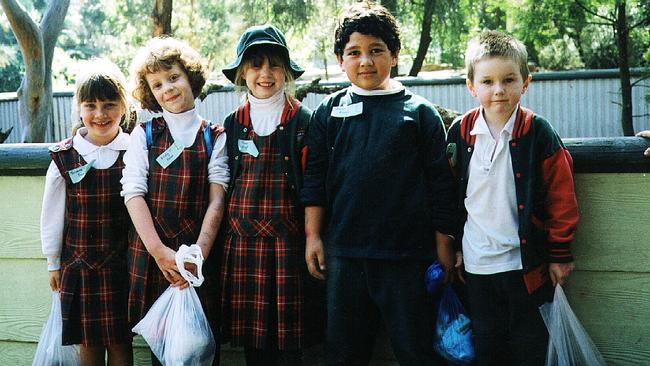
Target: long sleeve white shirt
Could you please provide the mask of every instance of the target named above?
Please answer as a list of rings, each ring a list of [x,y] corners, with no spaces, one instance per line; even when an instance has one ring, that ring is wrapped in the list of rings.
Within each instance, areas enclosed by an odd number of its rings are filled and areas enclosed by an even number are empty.
[[[136,127],[131,135],[131,144],[124,156],[125,167],[123,171],[121,194],[127,203],[132,197],[143,196],[147,193],[148,188],[147,184],[149,169],[148,150],[144,128]],[[191,147],[194,143],[203,119],[198,114],[196,108],[176,115],[164,110],[162,115],[165,120],[174,141],[180,143],[186,148]],[[226,191],[229,180],[229,172],[226,145],[226,132],[219,135],[214,145],[212,155],[207,167],[209,183],[221,184]]]
[[[60,270],[60,259],[63,242],[66,209],[65,205],[66,197],[66,182],[55,163],[51,162],[47,170],[40,223],[40,228],[42,251],[47,258],[48,270]],[[129,144],[129,135],[121,131],[113,141],[106,145],[98,146],[85,139],[88,131],[82,126],[73,137],[73,147],[83,158],[86,162],[95,161],[93,165],[94,169],[108,169],[117,161],[120,151],[127,150]]]
[[[514,175],[509,147],[517,109],[516,108],[496,139],[493,138],[481,111],[473,129],[470,134],[476,136],[474,151],[470,160],[465,205],[468,213],[462,243],[465,268],[471,274],[493,274],[522,268],[518,230],[518,217]]]

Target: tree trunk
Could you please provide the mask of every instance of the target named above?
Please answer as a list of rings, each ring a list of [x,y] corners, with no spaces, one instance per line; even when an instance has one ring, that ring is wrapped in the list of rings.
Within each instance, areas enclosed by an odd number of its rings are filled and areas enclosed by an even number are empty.
[[[154,0],[154,4],[151,16],[153,21],[153,36],[157,37],[165,35],[172,35],[171,22],[172,16],[173,0]]]
[[[395,16],[396,16],[397,8],[397,0],[383,0],[382,2],[381,0],[381,5],[385,7],[389,12]],[[390,77],[394,77],[398,75],[399,64],[399,60],[398,60],[395,66],[394,65],[391,69]]]
[[[427,53],[430,44],[432,40],[431,33],[432,18],[435,0],[425,0],[424,5],[423,17],[422,21],[419,45],[411,70],[409,72],[409,76],[417,76],[422,67],[424,59]]]
[[[23,128],[21,142],[43,142],[45,138],[45,133],[50,115],[52,101],[51,78],[51,66],[55,44],[62,27],[69,4],[69,0],[54,0],[49,3],[39,28],[20,4],[14,0],[0,0],[0,4],[5,12],[22,52],[25,66],[25,75],[17,92],[19,101],[19,118]]]
[[[626,0],[617,0],[615,6],[617,16],[615,26],[615,32],[617,37],[618,49],[618,62],[620,71],[621,99],[622,103],[621,116],[621,123],[624,136],[634,136],[632,97],[632,90],[630,78],[629,57],[628,53],[629,39],[629,29],[626,17]]]

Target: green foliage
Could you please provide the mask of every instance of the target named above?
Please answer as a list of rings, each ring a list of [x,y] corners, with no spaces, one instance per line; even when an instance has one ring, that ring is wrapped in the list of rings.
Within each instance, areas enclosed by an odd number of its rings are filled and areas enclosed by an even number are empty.
[[[589,68],[616,68],[618,64],[618,55],[615,36],[613,29],[599,25],[590,24],[586,26],[584,31],[581,36],[581,49],[585,65]]]
[[[604,21],[578,5],[577,1],[554,0],[436,0],[434,4],[431,35],[432,39],[424,62],[450,64],[458,68],[462,67],[467,40],[486,28],[510,32],[526,44],[531,61],[547,69],[586,68],[617,68],[617,46],[613,27],[601,25]],[[236,41],[245,28],[254,24],[273,23],[284,31],[293,57],[305,68],[331,66],[331,70],[338,70],[333,52],[333,33],[340,11],[356,0],[173,0],[172,29],[174,36],[186,40],[203,55],[212,71],[212,77],[221,77],[220,69],[234,58]],[[73,81],[78,61],[94,57],[105,57],[115,62],[126,72],[135,51],[152,36],[152,0],[72,0],[54,58],[53,73],[57,89]],[[403,45],[400,57],[401,65],[414,57],[419,46],[424,0],[384,0],[379,2],[390,8],[401,24]],[[0,13],[0,91],[16,91],[23,72],[22,57],[4,13]],[[632,30],[630,34],[630,66],[650,66],[650,21]],[[627,0],[629,24],[638,22],[650,15],[650,0]],[[612,17],[613,0],[580,0],[581,4],[601,16]],[[37,22],[49,0],[20,0]]]
[[[545,69],[552,70],[566,70],[583,68],[584,64],[581,59],[579,52],[573,41],[569,36],[565,34],[562,39],[553,40],[552,43],[542,48],[539,53],[539,66]]]

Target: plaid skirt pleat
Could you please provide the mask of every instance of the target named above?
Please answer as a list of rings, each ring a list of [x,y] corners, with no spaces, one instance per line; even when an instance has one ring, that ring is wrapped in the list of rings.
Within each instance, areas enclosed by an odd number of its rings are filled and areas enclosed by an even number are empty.
[[[128,323],[126,308],[128,293],[128,279],[124,263],[117,266],[107,265],[97,270],[88,268],[75,262],[62,269],[60,287],[62,306],[63,330],[62,340],[64,345],[79,344],[86,346],[107,346],[117,344],[131,343],[132,337]]]
[[[299,242],[286,240],[276,237],[241,237],[237,235],[231,235],[227,238],[224,248],[223,280],[222,284],[223,312],[222,319],[223,337],[235,346],[249,346],[262,349],[267,345],[269,327],[273,326],[277,332],[278,349],[301,349],[304,335],[303,314],[304,298],[302,288],[305,272],[300,270],[304,263],[304,254],[298,248]]]

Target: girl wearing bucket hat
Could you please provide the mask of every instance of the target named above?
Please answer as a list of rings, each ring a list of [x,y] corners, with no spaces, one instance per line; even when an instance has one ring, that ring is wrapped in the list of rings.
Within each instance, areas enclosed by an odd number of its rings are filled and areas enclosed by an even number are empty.
[[[316,290],[307,273],[304,258],[304,229],[302,211],[298,195],[302,182],[302,165],[306,151],[303,140],[311,113],[288,92],[287,85],[302,74],[303,70],[291,60],[283,34],[272,25],[249,27],[240,38],[235,61],[222,70],[225,76],[236,85],[247,91],[242,104],[225,119],[224,126],[227,132],[227,144],[231,174],[228,192],[222,255],[222,340],[244,347],[247,365],[301,365],[301,350],[305,347],[313,320],[306,322],[311,311],[307,309],[305,299],[313,296],[308,292]]]

